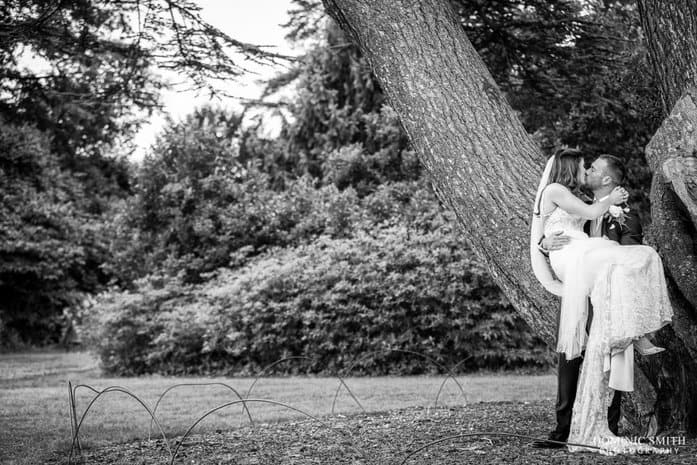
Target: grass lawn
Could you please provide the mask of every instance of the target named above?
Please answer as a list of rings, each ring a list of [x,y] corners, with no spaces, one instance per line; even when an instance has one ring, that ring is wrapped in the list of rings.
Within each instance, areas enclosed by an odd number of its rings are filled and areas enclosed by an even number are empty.
[[[85,352],[48,352],[44,353],[0,354],[0,464],[41,463],[67,456],[71,434],[68,413],[67,381],[88,384],[98,389],[116,385],[127,388],[152,408],[160,394],[176,383],[224,382],[235,388],[244,396],[254,380],[250,378],[186,378],[153,376],[130,378],[101,378],[95,361]],[[452,380],[448,380],[439,399],[439,405],[456,406],[480,402],[509,401],[519,402],[546,401],[550,404],[555,395],[556,379],[554,375],[477,374],[457,377],[465,392],[464,398]],[[84,448],[91,450],[109,445],[148,437],[149,415],[133,400],[123,393],[111,393],[101,398],[92,408],[81,429],[80,437]],[[389,410],[433,406],[436,395],[444,377],[416,376],[412,377],[371,377],[349,378],[344,380],[368,413]],[[314,377],[272,377],[259,380],[250,397],[279,401],[320,417],[330,414],[335,392],[340,383],[336,378]],[[158,408],[157,415],[168,437],[181,436],[191,424],[206,411],[236,398],[232,392],[220,386],[187,386],[170,391]],[[216,434],[237,429],[250,423],[241,409],[232,407],[210,416],[196,428],[194,432]],[[257,423],[296,422],[304,420],[303,416],[278,406],[256,404],[249,407],[253,418]],[[358,414],[362,411],[343,388],[337,400],[335,413]],[[78,417],[94,394],[86,390],[78,390],[77,401]]]

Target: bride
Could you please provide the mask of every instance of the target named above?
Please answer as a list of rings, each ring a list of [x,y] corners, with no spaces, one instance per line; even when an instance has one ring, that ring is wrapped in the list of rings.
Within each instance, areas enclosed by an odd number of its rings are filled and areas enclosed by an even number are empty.
[[[562,297],[557,348],[569,361],[585,353],[572,415],[569,444],[584,444],[599,448],[603,454],[656,452],[660,450],[615,436],[608,428],[607,410],[615,389],[633,391],[632,379],[620,386],[613,386],[611,382],[612,356],[623,353],[633,342],[644,355],[663,350],[655,347],[644,336],[670,323],[673,312],[668,297],[661,259],[652,247],[641,245],[624,245],[602,238],[591,238],[583,232],[584,222],[603,216],[612,205],[627,201],[627,191],[617,186],[609,196],[592,204],[587,204],[578,197],[585,174],[582,155],[566,153],[549,158],[537,191],[531,230],[531,260],[534,273],[547,290]],[[549,254],[550,264],[558,280],[554,278],[543,256],[537,249],[538,240],[544,235],[549,236],[561,230],[572,239],[569,244]],[[589,335],[585,331],[588,315],[588,297],[594,308]],[[569,445],[569,451],[599,450]]]

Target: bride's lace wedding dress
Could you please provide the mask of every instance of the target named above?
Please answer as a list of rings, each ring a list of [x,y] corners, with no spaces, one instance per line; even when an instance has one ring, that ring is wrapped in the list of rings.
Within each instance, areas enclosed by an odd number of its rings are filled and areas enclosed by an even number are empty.
[[[545,237],[560,230],[573,239],[568,245],[549,254],[550,262],[555,273],[563,284],[558,351],[566,354],[567,360],[580,356],[585,346],[585,354],[577,389],[568,442],[600,447],[603,454],[655,452],[660,450],[615,436],[608,428],[607,411],[615,391],[608,386],[611,355],[624,350],[635,340],[670,323],[673,312],[668,297],[661,259],[652,247],[641,245],[621,245],[616,242],[600,238],[590,238],[583,231],[584,219],[557,207],[543,217]],[[586,337],[587,303],[589,295],[593,306],[593,316],[590,331]],[[569,446],[569,451],[598,450],[576,446]]]

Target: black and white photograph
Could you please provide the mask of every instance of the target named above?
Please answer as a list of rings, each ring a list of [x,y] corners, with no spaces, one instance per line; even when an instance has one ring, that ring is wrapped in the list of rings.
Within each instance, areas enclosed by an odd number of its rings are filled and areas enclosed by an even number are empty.
[[[0,0],[0,465],[230,464],[242,465],[689,464],[697,463],[697,1],[677,0]]]

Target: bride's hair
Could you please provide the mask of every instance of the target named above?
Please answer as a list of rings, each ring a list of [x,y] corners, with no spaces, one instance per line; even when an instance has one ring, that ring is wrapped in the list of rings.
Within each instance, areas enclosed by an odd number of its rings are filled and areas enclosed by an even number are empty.
[[[577,192],[581,187],[578,181],[579,161],[584,159],[581,151],[577,149],[558,149],[554,155],[554,159],[549,178],[549,183],[558,183],[563,185],[573,192]]]

